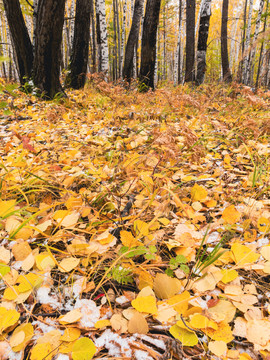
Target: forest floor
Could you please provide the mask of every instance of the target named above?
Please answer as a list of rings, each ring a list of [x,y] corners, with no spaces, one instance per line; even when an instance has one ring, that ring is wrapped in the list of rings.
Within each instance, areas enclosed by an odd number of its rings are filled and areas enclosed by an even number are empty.
[[[169,87],[143,94],[93,80],[83,91],[68,91],[68,99],[46,102],[20,92],[15,85],[1,83],[0,92],[0,274],[1,278],[0,329],[0,359],[60,360],[117,359],[270,359],[270,199],[269,157],[270,153],[270,92],[259,91],[254,95],[250,88],[234,84],[227,87],[221,84],[205,85],[195,89],[190,86]]]

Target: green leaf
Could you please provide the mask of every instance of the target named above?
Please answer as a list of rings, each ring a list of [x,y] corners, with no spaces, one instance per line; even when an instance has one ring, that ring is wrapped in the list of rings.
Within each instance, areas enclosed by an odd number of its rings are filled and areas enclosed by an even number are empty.
[[[0,263],[0,275],[4,276],[8,273],[9,273],[11,269],[10,268],[10,267],[3,263]]]

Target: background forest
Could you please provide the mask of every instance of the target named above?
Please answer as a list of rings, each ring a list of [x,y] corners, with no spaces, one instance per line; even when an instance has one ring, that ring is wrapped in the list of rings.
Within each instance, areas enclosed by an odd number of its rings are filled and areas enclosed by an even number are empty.
[[[146,6],[146,1],[115,0],[111,1],[97,0],[78,0],[62,1],[64,17],[61,51],[56,57],[61,57],[58,61],[63,74],[67,74],[69,69],[76,72],[89,73],[103,72],[108,80],[147,78],[147,86],[153,87],[158,83],[169,81],[175,84],[191,81],[201,84],[206,74],[206,81],[220,80],[231,81],[232,79],[254,87],[262,86],[269,87],[270,80],[269,15],[269,0],[212,0],[187,0],[171,1],[149,0]],[[16,44],[16,39],[11,36],[6,15],[2,6],[0,23],[1,33],[1,76],[7,79],[21,80],[33,70],[30,64],[22,71],[15,52],[24,52]],[[30,39],[35,48],[35,36],[40,30],[36,25],[38,14],[38,1],[20,0],[21,7]],[[10,18],[11,33],[20,33],[18,22],[15,18],[19,4],[18,0],[4,1],[10,9],[17,3]],[[70,79],[67,83],[75,88],[81,86]],[[32,45],[24,39],[21,43],[25,42],[24,49]],[[34,66],[34,74],[40,71]],[[46,21],[39,17],[38,23]],[[76,16],[78,23],[77,29],[75,25]],[[63,16],[59,13],[55,19]],[[89,44],[89,59],[88,53],[87,44]],[[40,65],[40,57],[36,61]],[[27,61],[31,61],[31,54]],[[59,25],[56,30],[59,34]]]

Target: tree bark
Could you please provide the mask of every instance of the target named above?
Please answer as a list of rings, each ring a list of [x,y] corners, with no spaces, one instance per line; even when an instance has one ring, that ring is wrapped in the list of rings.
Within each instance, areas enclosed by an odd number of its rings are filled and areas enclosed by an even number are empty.
[[[232,81],[231,70],[230,72],[228,53],[228,43],[227,38],[228,40],[227,32],[228,12],[229,0],[223,0],[222,9],[222,15],[221,36],[221,54],[222,66],[223,80],[228,83]]]
[[[195,0],[186,0],[186,65],[185,78],[185,82],[190,82],[194,80],[194,71],[195,49],[195,6],[196,8]]]
[[[96,17],[97,35],[98,57],[98,71],[101,72],[108,73],[109,67],[109,54],[107,38],[107,30],[106,17],[105,4],[105,0],[96,0],[95,4],[96,6]]]
[[[53,98],[58,93],[64,93],[60,83],[60,73],[61,51],[62,31],[64,22],[65,0],[40,0],[38,4],[36,35],[34,63],[33,80],[35,85],[44,97]]]
[[[72,52],[69,67],[69,73],[66,80],[66,86],[76,89],[83,88],[85,84],[89,54],[90,27],[90,0],[77,0],[76,5],[75,26],[74,31]]]
[[[96,71],[96,33],[95,28],[94,11],[94,4],[93,0],[90,0],[90,14],[91,26],[92,44],[92,72],[95,73]]]
[[[197,74],[196,81],[197,85],[199,85],[203,83],[205,75],[206,69],[206,58],[207,44],[209,29],[209,25],[211,13],[211,0],[204,0],[203,6],[201,10],[199,33],[197,53]]]
[[[14,47],[16,54],[18,64],[19,76],[20,83],[23,85],[31,76],[33,65],[33,49],[32,45],[25,23],[21,9],[19,0],[3,0],[3,2],[10,31],[13,42]]]
[[[154,89],[154,78],[156,55],[156,47],[157,31],[159,19],[161,0],[147,0],[143,28],[141,55],[140,81],[140,87],[141,91],[146,91],[150,88]]]
[[[143,10],[143,4],[144,0],[135,0],[135,3],[133,15],[132,24],[129,35],[126,47],[125,53],[125,57],[123,71],[123,78],[129,82],[129,84],[131,80],[133,75],[134,60],[134,57],[136,46],[138,40],[140,25],[140,21],[142,16]]]
[[[253,6],[253,0],[250,0],[249,5],[248,24],[247,22],[246,38],[244,48],[243,68],[243,78],[242,80],[244,84],[247,84],[248,80],[248,71],[249,55],[248,55],[251,37],[252,16]]]
[[[264,0],[260,0],[260,3],[257,17],[256,22],[255,30],[253,38],[252,48],[250,53],[247,71],[247,80],[252,86],[253,84],[254,62],[254,61],[256,49],[256,44],[259,33],[261,23],[261,19],[263,11],[264,5]]]

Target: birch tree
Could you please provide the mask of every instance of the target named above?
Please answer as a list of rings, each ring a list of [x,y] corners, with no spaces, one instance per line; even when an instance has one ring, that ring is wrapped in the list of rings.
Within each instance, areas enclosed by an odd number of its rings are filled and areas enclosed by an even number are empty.
[[[103,73],[108,74],[109,68],[109,52],[108,48],[107,31],[106,15],[105,4],[105,0],[97,0],[95,1],[96,11],[96,18],[97,36],[98,58],[98,71]]]
[[[259,33],[261,23],[261,19],[263,11],[264,5],[264,0],[260,0],[260,2],[257,16],[255,29],[252,46],[249,58],[247,69],[247,81],[252,84],[253,82],[253,76],[254,64],[253,64],[255,56],[256,48],[256,44]]]
[[[250,45],[251,35],[252,16],[253,6],[253,0],[250,0],[249,3],[249,9],[247,26],[245,43],[244,44],[244,49],[243,68],[243,78],[242,80],[244,84],[247,84],[248,80],[248,64],[249,60],[248,53]]]
[[[206,69],[206,58],[207,44],[209,29],[209,25],[211,13],[211,0],[204,0],[203,2],[203,6],[201,10],[199,33],[197,52],[197,68],[196,83],[199,85],[203,83],[205,75]]]

